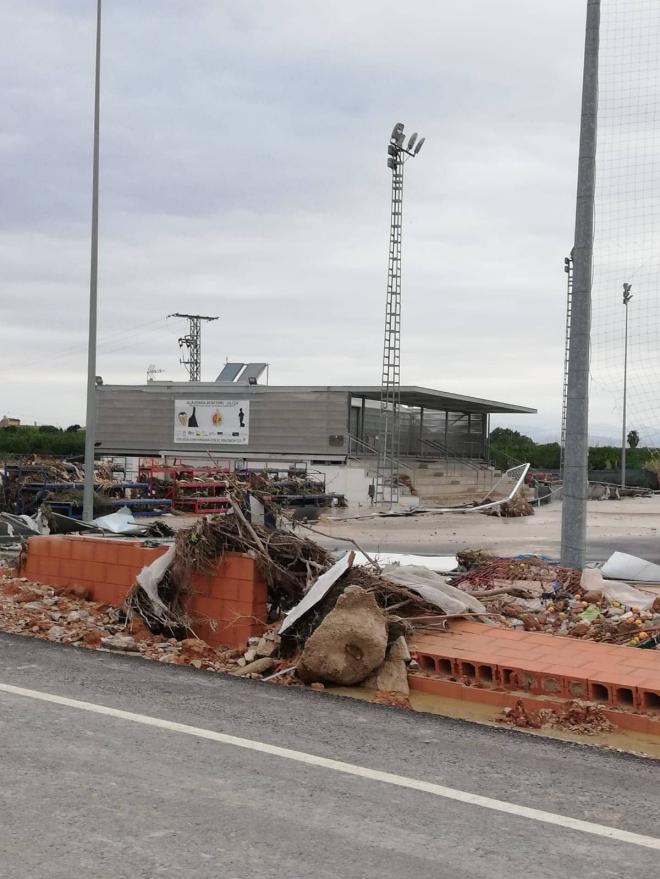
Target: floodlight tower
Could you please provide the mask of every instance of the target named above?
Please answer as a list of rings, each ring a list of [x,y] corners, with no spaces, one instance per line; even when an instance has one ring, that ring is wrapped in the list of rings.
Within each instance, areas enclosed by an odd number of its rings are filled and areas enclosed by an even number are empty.
[[[210,322],[218,319],[218,316],[207,316],[178,313],[168,315],[168,317],[178,317],[188,320],[189,324],[189,329],[188,334],[178,339],[179,348],[187,347],[188,355],[188,360],[181,358],[180,363],[185,366],[189,373],[189,382],[201,382],[201,322],[204,321]]]
[[[392,171],[391,214],[384,340],[382,370],[378,460],[375,491],[375,500],[382,503],[389,500],[391,504],[397,503],[399,499],[400,404],[400,343],[401,321],[401,254],[403,187],[403,167],[407,160],[418,155],[425,140],[413,132],[405,146],[404,123],[397,123],[392,132],[388,146],[387,166]]]
[[[561,431],[560,436],[560,476],[563,480],[563,470],[566,436],[566,421],[568,390],[568,377],[570,348],[572,305],[573,277],[573,250],[571,250],[570,256],[564,258],[564,271],[567,276],[566,321],[565,330],[564,367],[562,409]]]

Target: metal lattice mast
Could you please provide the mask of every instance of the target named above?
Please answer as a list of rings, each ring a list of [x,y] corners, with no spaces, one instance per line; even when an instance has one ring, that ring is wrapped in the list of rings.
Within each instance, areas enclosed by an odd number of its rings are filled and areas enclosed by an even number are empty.
[[[417,133],[412,134],[406,148],[404,144],[404,125],[398,122],[393,130],[388,147],[388,166],[392,172],[391,207],[388,268],[383,355],[381,381],[381,396],[379,442],[375,498],[376,502],[398,503],[399,497],[400,407],[400,352],[401,330],[401,262],[403,187],[403,166],[408,157],[418,155],[425,138],[417,139]]]
[[[571,255],[564,259],[564,270],[567,276],[567,288],[565,342],[563,386],[562,415],[560,441],[560,476],[563,476],[563,468],[565,448],[566,432],[566,420],[568,385],[568,377],[572,308],[573,272],[573,267],[572,250]]]
[[[181,358],[180,363],[185,366],[189,373],[189,380],[192,382],[201,382],[201,322],[218,320],[218,316],[209,316],[175,313],[167,316],[170,317],[178,317],[188,320],[189,324],[189,330],[187,335],[179,338],[178,342],[180,348],[186,347],[188,354],[188,359]]]

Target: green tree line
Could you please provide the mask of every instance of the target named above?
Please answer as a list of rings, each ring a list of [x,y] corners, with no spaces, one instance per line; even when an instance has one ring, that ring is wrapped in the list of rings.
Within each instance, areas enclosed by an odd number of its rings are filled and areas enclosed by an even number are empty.
[[[560,443],[538,444],[528,436],[507,428],[495,428],[490,435],[490,446],[491,460],[498,469],[506,469],[518,463],[530,463],[532,468],[542,470],[558,470],[560,465]],[[621,449],[613,446],[594,446],[589,448],[589,470],[619,470],[621,462]],[[626,461],[627,470],[641,470],[657,453],[657,449],[645,447],[627,448]]]
[[[79,425],[73,425],[65,430],[51,425],[43,425],[39,427],[22,426],[18,427],[12,426],[0,429],[0,455],[9,456],[32,454],[48,454],[60,456],[69,456],[80,455],[84,454],[85,434]]]

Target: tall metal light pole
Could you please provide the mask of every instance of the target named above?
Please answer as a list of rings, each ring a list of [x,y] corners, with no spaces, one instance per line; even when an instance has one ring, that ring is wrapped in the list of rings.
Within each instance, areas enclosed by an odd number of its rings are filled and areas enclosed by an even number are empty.
[[[406,147],[403,123],[396,123],[389,140],[387,166],[392,172],[391,213],[384,341],[382,371],[378,458],[375,491],[376,503],[387,501],[397,503],[399,499],[400,396],[401,278],[402,205],[403,201],[403,165],[411,157],[417,156],[425,140],[413,132]]]
[[[597,130],[600,15],[600,0],[588,0],[586,23],[575,229],[575,241],[573,251],[573,274],[572,305],[566,415],[566,445],[564,458],[563,501],[561,533],[561,565],[580,569],[584,566],[586,546],[586,523],[588,476],[588,404],[591,316],[591,301]]]
[[[100,84],[101,40],[101,0],[97,0],[94,125],[93,160],[91,252],[88,346],[87,396],[86,401],[85,476],[83,499],[83,520],[87,522],[93,520],[94,481],[94,461],[96,426],[96,347],[97,325],[98,250],[99,177]]]
[[[625,489],[626,471],[626,416],[627,394],[627,372],[628,350],[628,305],[633,296],[630,283],[623,283],[623,304],[625,308],[625,331],[624,354],[623,398],[622,433],[621,472],[621,487]]]

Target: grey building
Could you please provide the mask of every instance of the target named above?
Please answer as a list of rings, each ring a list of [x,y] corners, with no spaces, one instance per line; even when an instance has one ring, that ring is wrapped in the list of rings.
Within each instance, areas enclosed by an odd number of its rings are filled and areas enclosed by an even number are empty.
[[[214,458],[246,461],[287,460],[342,463],[350,456],[372,455],[378,445],[380,388],[375,386],[282,386],[258,385],[255,378],[245,385],[231,382],[189,383],[154,382],[137,386],[100,385],[97,395],[97,450],[100,454],[201,456],[210,451]],[[413,386],[401,387],[401,457],[436,456],[448,453],[468,458],[487,458],[490,414],[536,413],[535,409]]]

